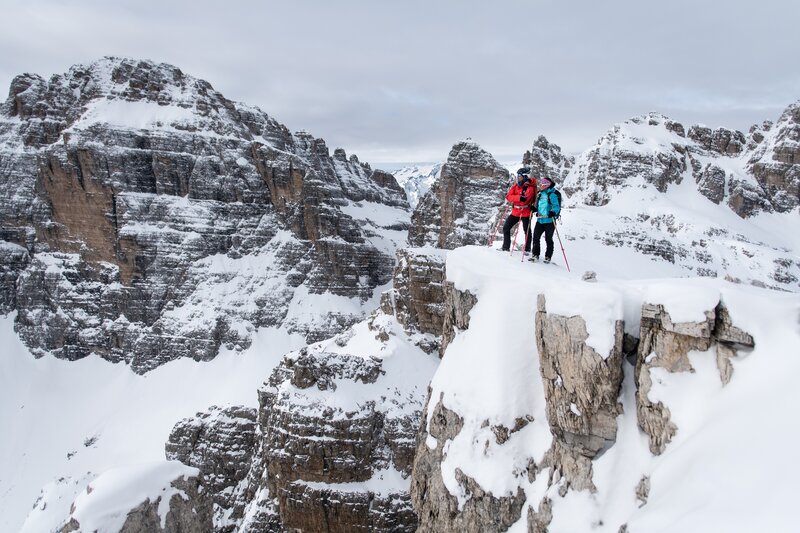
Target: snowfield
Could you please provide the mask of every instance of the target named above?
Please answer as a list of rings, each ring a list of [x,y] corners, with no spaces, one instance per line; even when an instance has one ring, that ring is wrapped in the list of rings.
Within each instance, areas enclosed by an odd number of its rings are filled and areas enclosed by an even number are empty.
[[[302,337],[277,330],[259,330],[251,347],[242,353],[224,351],[212,361],[202,364],[185,358],[168,363],[144,375],[136,375],[126,365],[110,363],[95,356],[76,361],[59,360],[49,356],[35,360],[13,332],[13,314],[0,319],[0,345],[4,346],[0,364],[0,419],[3,425],[3,437],[0,441],[0,520],[0,531],[47,532],[62,525],[75,498],[94,477],[113,468],[125,468],[144,463],[165,463],[164,445],[175,422],[214,405],[223,406],[234,405],[257,406],[257,389],[286,352],[306,345]]]

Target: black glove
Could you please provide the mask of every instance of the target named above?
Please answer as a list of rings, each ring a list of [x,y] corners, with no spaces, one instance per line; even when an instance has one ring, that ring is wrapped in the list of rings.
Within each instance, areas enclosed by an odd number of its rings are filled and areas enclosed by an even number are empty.
[[[557,218],[558,214],[553,211],[549,211],[548,214],[548,218]]]
[[[523,203],[527,202],[527,198],[523,193],[522,195],[520,195],[519,200],[522,204]]]

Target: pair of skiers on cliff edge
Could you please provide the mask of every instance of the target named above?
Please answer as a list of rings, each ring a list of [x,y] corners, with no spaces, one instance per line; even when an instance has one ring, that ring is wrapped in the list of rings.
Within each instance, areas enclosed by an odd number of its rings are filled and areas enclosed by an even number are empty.
[[[522,168],[517,171],[517,178],[505,197],[512,205],[512,209],[503,226],[503,240],[502,251],[509,251],[511,244],[511,230],[521,221],[525,236],[525,246],[524,253],[528,254],[533,249],[530,261],[539,261],[541,236],[544,235],[546,246],[544,262],[550,263],[554,249],[553,235],[555,230],[555,221],[559,216],[561,208],[560,194],[556,189],[552,180],[546,177],[541,179],[539,185],[530,178],[530,169]],[[536,223],[532,234],[529,225],[533,212],[536,216]]]

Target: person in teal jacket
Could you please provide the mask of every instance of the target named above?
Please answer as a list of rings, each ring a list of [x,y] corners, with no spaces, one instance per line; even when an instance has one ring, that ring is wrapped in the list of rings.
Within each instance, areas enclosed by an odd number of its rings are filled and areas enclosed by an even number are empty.
[[[555,229],[555,221],[559,216],[561,208],[560,192],[556,190],[554,182],[550,179],[545,177],[541,179],[540,184],[539,191],[534,204],[536,209],[536,214],[537,220],[534,228],[532,237],[533,241],[532,254],[529,261],[538,262],[540,253],[540,242],[542,234],[544,234],[546,246],[544,262],[548,264],[551,260],[554,248],[553,236]]]

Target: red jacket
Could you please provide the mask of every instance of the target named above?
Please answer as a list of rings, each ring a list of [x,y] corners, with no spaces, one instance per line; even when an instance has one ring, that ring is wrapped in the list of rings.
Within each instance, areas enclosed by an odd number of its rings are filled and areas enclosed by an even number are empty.
[[[537,187],[535,181],[531,180],[525,180],[521,186],[516,183],[509,189],[506,197],[507,201],[511,202],[513,207],[511,215],[522,218],[530,216],[531,212],[530,208],[537,194]],[[523,193],[526,198],[524,203],[520,201],[520,197]]]

